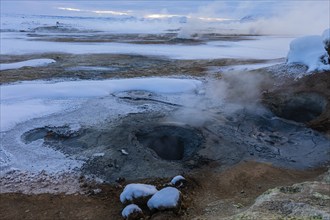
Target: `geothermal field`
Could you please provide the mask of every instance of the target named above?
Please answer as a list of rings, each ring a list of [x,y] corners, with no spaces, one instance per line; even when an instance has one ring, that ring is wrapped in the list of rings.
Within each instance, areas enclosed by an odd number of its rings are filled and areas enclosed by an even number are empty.
[[[0,219],[263,219],[330,219],[330,3],[326,1],[100,1],[15,1],[3,0],[1,4],[0,73],[1,116],[0,181]]]

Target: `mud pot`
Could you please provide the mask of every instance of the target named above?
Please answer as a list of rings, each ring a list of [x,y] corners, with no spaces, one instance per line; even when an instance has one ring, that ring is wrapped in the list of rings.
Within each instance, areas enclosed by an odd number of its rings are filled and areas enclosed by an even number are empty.
[[[101,123],[96,126],[83,126],[76,130],[70,130],[70,126],[64,124],[60,126],[42,126],[26,131],[20,138],[27,144],[39,140],[43,140],[43,145],[60,151],[73,158],[79,158],[85,162],[82,168],[82,174],[95,176],[109,182],[113,182],[120,177],[130,180],[159,177],[170,177],[182,173],[192,172],[196,169],[202,168],[210,164],[217,164],[214,169],[220,171],[246,160],[250,160],[274,164],[279,167],[295,169],[309,169],[323,166],[329,162],[329,139],[324,135],[307,127],[303,124],[277,116],[262,106],[252,106],[241,108],[230,114],[223,112],[219,109],[208,112],[211,116],[201,125],[192,125],[185,121],[180,121],[180,117],[174,122],[170,115],[184,112],[186,107],[176,104],[154,99],[142,92],[126,93],[132,95],[132,99],[120,99],[121,101],[138,105],[150,99],[150,105],[158,106],[163,111],[133,113]],[[308,105],[312,112],[320,110],[324,104],[323,99],[312,98],[307,96],[307,101],[302,98],[303,102],[313,102],[316,106]],[[302,102],[300,96],[294,101],[298,105]],[[49,123],[47,119],[38,123],[42,125]],[[8,136],[4,134],[4,145],[5,143]]]

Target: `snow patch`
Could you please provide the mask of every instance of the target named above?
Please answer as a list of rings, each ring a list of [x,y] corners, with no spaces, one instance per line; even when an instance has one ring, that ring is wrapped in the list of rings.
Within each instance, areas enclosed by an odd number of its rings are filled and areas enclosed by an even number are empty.
[[[154,209],[163,210],[177,207],[180,199],[180,191],[173,187],[167,187],[163,189],[154,194],[150,199],[147,204],[150,210]]]
[[[49,173],[55,173],[66,172],[71,171],[82,166],[83,162],[67,156],[61,152],[53,149],[44,145],[44,140],[37,140],[25,145],[22,151],[22,143],[16,143],[11,145],[10,148],[4,146],[8,146],[7,140],[4,140],[1,147],[1,151],[0,168],[4,173],[11,169],[12,170],[21,170],[28,171],[32,173],[37,173],[43,170]]]
[[[122,149],[120,150],[123,155],[128,155],[128,152],[124,149]]]
[[[181,93],[187,93],[195,91],[202,83],[200,80],[185,79],[163,78],[133,78],[131,79],[110,80],[94,81],[90,80],[58,82],[34,81],[18,83],[20,84],[4,85],[0,86],[1,90],[1,131],[6,131],[12,128],[17,124],[33,118],[44,116],[62,111],[89,99],[93,97],[102,97],[110,95],[111,93],[135,90],[141,90],[159,93],[166,93],[170,94]]]
[[[7,63],[3,64],[5,63],[0,64],[0,71],[4,70],[17,69],[24,67],[36,67],[45,66],[52,63],[55,63],[56,61],[52,59],[31,59],[33,60],[21,61],[23,62]]]
[[[23,82],[19,84],[1,86],[1,97],[2,101],[6,101],[16,99],[26,100],[29,99],[44,99],[73,98],[100,97],[110,95],[111,93],[127,91],[138,90],[160,93],[181,93],[195,91],[202,82],[198,80],[186,79],[162,78],[153,77],[151,78],[136,78],[128,79],[106,80],[95,81],[91,80],[56,82],[37,81]]]
[[[153,195],[158,191],[155,186],[151,185],[143,184],[128,184],[124,189],[120,196],[120,200],[123,204],[124,203],[127,201],[131,201],[138,198],[145,197]]]
[[[96,157],[102,157],[106,154],[104,153],[95,153],[91,156]]]
[[[1,46],[0,51],[2,55],[19,54],[44,53],[61,52],[61,53],[84,54],[99,54],[103,53],[118,54],[133,54],[151,56],[165,56],[174,59],[180,59],[184,60],[195,59],[214,59],[227,58],[250,59],[274,59],[286,57],[289,43],[294,38],[288,37],[255,37],[248,40],[243,40],[238,42],[220,41],[209,42],[205,44],[191,45],[172,45],[150,44],[144,44],[116,43],[112,42],[108,43],[92,43],[84,42],[80,43],[60,42],[47,42],[30,40],[24,36],[23,37],[17,34],[9,33],[3,33],[1,36]]]
[[[323,43],[327,45],[328,44],[329,46],[330,42],[330,28],[325,30],[324,31],[322,35],[322,37]]]
[[[71,67],[66,69],[66,70],[71,71],[114,71],[119,69],[115,67],[110,67],[94,66],[77,66],[75,67]]]
[[[266,62],[268,63],[263,63],[249,64],[235,65],[223,67],[219,68],[219,70],[223,72],[234,71],[250,71],[259,69],[273,66],[274,65],[280,64],[283,62],[276,62],[278,63],[272,62]]]
[[[59,111],[64,109],[61,103],[55,102],[50,103],[39,99],[22,101],[16,102],[6,102],[3,100],[3,96],[1,93],[0,116],[1,120],[0,125],[0,131],[5,131],[9,130],[19,123],[36,117],[45,116]],[[3,91],[1,87],[1,92]]]

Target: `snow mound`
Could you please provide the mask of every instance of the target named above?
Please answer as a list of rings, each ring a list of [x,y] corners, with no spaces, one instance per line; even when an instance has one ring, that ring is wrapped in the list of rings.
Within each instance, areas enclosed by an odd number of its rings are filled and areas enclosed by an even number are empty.
[[[325,45],[329,45],[330,47],[330,28],[328,29],[327,29],[323,32],[322,36],[323,42]]]
[[[123,209],[122,214],[123,218],[128,218],[131,214],[136,213],[142,213],[142,211],[138,206],[134,204],[131,204],[127,206]]]
[[[292,41],[290,45],[290,50],[287,57],[287,63],[292,64],[296,63],[301,64],[308,66],[308,72],[315,71],[330,70],[329,58],[329,54],[327,52],[325,48],[326,47],[324,43],[326,39],[330,38],[325,36],[328,34],[327,29],[323,34],[324,36],[312,35],[314,36],[306,36],[298,38]]]
[[[123,204],[124,203],[127,201],[131,201],[138,198],[145,197],[153,195],[158,191],[155,186],[151,185],[143,184],[128,184],[124,189],[120,196],[120,200]]]
[[[151,210],[154,209],[163,210],[168,209],[175,208],[178,206],[180,199],[180,191],[173,187],[167,187],[159,191],[151,197],[147,204],[147,205]]]
[[[56,61],[52,59],[34,59],[30,60],[19,62],[4,64],[0,64],[0,68],[1,72],[3,70],[18,69],[24,67],[34,67],[45,66],[52,63],[55,63]]]
[[[171,183],[172,185],[176,185],[178,182],[186,180],[185,179],[183,176],[179,175],[177,176],[175,176],[171,181]]]

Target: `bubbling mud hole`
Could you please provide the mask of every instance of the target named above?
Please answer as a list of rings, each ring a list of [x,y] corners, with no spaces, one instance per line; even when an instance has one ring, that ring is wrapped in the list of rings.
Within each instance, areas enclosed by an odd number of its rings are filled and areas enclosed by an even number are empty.
[[[59,151],[72,158],[76,158],[85,162],[81,169],[82,174],[95,176],[109,182],[113,182],[118,178],[123,177],[128,180],[156,177],[170,177],[189,170],[193,167],[198,167],[206,163],[207,159],[201,157],[196,153],[203,146],[204,140],[201,132],[197,129],[188,126],[159,123],[165,116],[164,114],[148,112],[148,114],[144,113],[139,113],[129,114],[110,123],[99,124],[98,126],[74,128],[70,125],[56,126],[48,126],[36,128],[26,132],[21,137],[22,141],[27,144],[37,140],[43,140],[43,145]],[[172,151],[164,148],[171,146]],[[155,144],[153,148],[148,144]]]
[[[193,155],[200,146],[202,142],[203,138],[201,133],[195,129],[184,127],[175,126],[167,125],[156,125],[155,127],[146,128],[142,132],[138,132],[136,135],[139,142],[143,145],[154,150],[159,157],[166,160],[178,160],[187,159]]]
[[[279,97],[277,102],[273,102],[273,105],[271,107],[272,111],[279,117],[283,118],[297,122],[301,122],[304,123],[309,122],[315,119],[319,116],[325,111],[327,104],[327,99],[322,96],[316,93],[300,93],[287,96]]]

